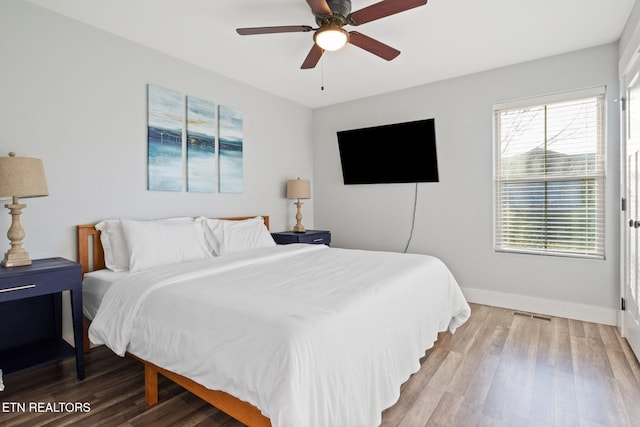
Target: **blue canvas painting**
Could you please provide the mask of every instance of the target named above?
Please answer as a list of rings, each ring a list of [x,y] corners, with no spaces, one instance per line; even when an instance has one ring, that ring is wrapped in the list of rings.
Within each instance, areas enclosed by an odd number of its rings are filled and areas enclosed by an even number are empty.
[[[182,140],[184,117],[183,97],[180,93],[152,85],[148,85],[148,189],[152,191],[182,191],[183,187],[182,146]]]
[[[229,193],[241,193],[243,190],[243,121],[241,113],[229,107],[221,105],[219,108],[219,156],[220,178],[220,192]]]
[[[218,187],[215,146],[216,142],[216,111],[214,103],[194,97],[187,96],[187,133],[186,142],[187,164],[187,192],[216,192]]]

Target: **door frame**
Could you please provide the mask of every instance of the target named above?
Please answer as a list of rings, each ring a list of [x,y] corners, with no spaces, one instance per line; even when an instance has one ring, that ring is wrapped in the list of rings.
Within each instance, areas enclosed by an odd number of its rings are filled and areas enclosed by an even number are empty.
[[[620,200],[622,205],[624,199],[626,203],[625,210],[619,209],[620,221],[620,305],[618,312],[618,326],[621,336],[626,337],[629,331],[624,310],[622,306],[622,300],[628,300],[627,294],[629,287],[627,286],[628,276],[628,268],[627,263],[629,231],[629,227],[627,223],[627,219],[630,206],[627,199],[628,189],[628,178],[627,149],[628,131],[629,127],[628,120],[628,85],[635,79],[640,78],[640,41],[637,48],[624,67],[619,64],[619,97],[617,101],[620,109],[620,151],[619,155],[620,177]],[[640,358],[640,354],[636,354],[636,357]]]

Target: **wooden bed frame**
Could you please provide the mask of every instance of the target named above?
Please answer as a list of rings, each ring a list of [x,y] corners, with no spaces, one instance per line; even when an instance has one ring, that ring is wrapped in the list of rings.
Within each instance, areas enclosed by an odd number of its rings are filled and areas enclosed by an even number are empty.
[[[144,364],[145,392],[145,400],[148,405],[155,405],[158,401],[158,374],[161,374],[237,420],[251,427],[271,427],[271,421],[263,415],[258,408],[227,393],[222,391],[208,389],[188,378],[157,366],[132,354],[130,355]],[[95,228],[94,224],[77,225],[78,243],[78,256],[82,269],[83,274],[88,272],[105,268],[104,253],[100,239],[100,231]],[[90,348],[88,334],[89,320],[84,318],[84,349],[87,353]],[[253,218],[253,216],[221,218],[227,220],[241,220]],[[267,229],[269,229],[269,216],[262,216]]]

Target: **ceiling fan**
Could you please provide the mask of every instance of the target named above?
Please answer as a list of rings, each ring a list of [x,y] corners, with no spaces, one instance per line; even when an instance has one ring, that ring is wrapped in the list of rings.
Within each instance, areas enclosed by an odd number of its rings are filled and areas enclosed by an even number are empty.
[[[356,26],[427,4],[427,0],[384,0],[352,13],[351,8],[351,0],[306,0],[315,18],[318,28],[305,25],[238,28],[237,33],[241,35],[248,35],[314,31],[314,44],[300,68],[305,69],[314,68],[319,61],[324,51],[338,50],[346,44],[350,43],[384,59],[390,61],[399,55],[400,51],[381,42],[356,31],[347,31],[342,28],[347,25]]]

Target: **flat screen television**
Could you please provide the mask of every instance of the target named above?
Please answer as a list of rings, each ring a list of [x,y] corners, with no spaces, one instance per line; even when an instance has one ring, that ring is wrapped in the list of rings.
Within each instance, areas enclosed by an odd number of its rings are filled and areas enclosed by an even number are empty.
[[[337,135],[344,185],[356,184],[404,183],[427,182],[439,182],[436,148],[435,123],[433,118],[423,120],[342,131],[337,131]]]

